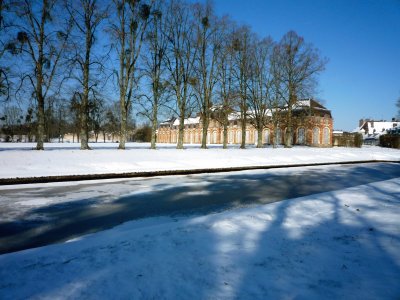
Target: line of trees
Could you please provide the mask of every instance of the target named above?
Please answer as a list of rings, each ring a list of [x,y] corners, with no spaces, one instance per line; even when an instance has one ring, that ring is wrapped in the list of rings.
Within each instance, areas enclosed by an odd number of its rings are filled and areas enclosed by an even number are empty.
[[[241,149],[245,147],[246,135],[246,124],[251,123],[259,133],[257,146],[262,147],[261,134],[267,123],[279,119],[267,115],[267,110],[271,109],[275,112],[285,108],[285,122],[288,132],[285,145],[291,148],[292,110],[298,100],[313,95],[318,75],[325,68],[326,60],[320,57],[319,51],[292,30],[276,42],[270,37],[259,37],[247,26],[236,24],[230,17],[217,17],[211,2],[195,3],[178,0],[45,0],[39,1],[19,0],[0,1],[0,94],[7,107],[28,107],[26,111],[29,121],[20,112],[20,122],[30,124],[29,136],[35,136],[37,150],[42,150],[45,142],[55,135],[62,137],[64,131],[73,132],[79,137],[82,149],[89,149],[89,132],[95,133],[96,139],[101,132],[112,132],[119,135],[119,149],[125,149],[128,134],[132,128],[132,115],[142,115],[150,124],[151,148],[156,148],[156,134],[160,116],[174,115],[179,121],[178,149],[183,149],[184,119],[200,112],[203,127],[201,147],[206,148],[207,134],[211,116],[216,119],[225,127],[223,140],[224,148],[227,144],[227,130],[229,113],[236,112],[240,118],[242,133]],[[3,110],[3,123],[9,114]]]

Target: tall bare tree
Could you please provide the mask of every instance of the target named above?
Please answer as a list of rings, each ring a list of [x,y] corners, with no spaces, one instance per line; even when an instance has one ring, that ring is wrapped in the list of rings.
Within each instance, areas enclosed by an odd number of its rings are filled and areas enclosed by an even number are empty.
[[[285,147],[291,147],[293,142],[293,122],[292,113],[297,101],[302,98],[309,97],[314,90],[316,83],[316,76],[325,69],[327,60],[320,57],[318,50],[308,43],[294,31],[290,31],[284,35],[278,44],[274,48],[274,54],[273,74],[278,83],[278,87],[277,91],[281,100],[285,104],[286,112],[286,124]]]
[[[270,109],[269,104],[272,96],[273,80],[270,71],[270,58],[271,56],[273,43],[271,38],[265,38],[261,40],[256,38],[252,41],[252,45],[250,50],[249,77],[248,87],[249,93],[249,121],[257,131],[257,148],[263,147],[262,142],[262,138],[263,130],[269,122],[270,120],[267,114]]]
[[[115,72],[117,76],[119,92],[119,98],[121,118],[119,149],[125,149],[125,145],[127,138],[127,130],[128,112],[131,110],[133,94],[133,90],[138,81],[137,74],[138,62],[151,12],[151,4],[140,3],[140,1],[124,0],[113,0],[117,11],[117,23],[112,25],[112,30],[115,41],[115,49],[117,50],[119,61],[119,70]]]
[[[236,83],[238,87],[239,103],[240,114],[241,132],[241,144],[240,148],[243,149],[246,147],[246,132],[248,108],[248,100],[249,96],[248,92],[249,78],[249,64],[250,42],[252,34],[250,28],[246,26],[243,26],[238,29],[236,33],[236,37],[233,41],[233,48],[235,51],[235,71]]]
[[[194,62],[198,49],[195,42],[193,19],[191,13],[191,5],[179,0],[171,0],[167,12],[167,26],[164,32],[167,36],[168,41],[167,54],[165,57],[167,69],[169,74],[169,87],[172,91],[176,100],[179,123],[177,149],[183,149],[184,129],[184,119],[190,114],[191,86],[197,81],[193,78],[194,70]]]
[[[227,149],[228,137],[229,116],[234,112],[234,106],[237,101],[236,97],[237,97],[234,78],[234,57],[235,51],[233,47],[233,42],[235,38],[236,26],[232,21],[225,17],[220,24],[219,37],[221,42],[219,54],[217,57],[217,93],[219,100],[218,104],[213,112],[213,118],[217,119],[219,123],[223,126],[223,149]]]
[[[80,120],[81,124],[80,129],[80,138],[81,144],[80,148],[83,150],[90,149],[88,142],[89,138],[88,124],[89,120],[89,94],[93,87],[98,84],[92,81],[91,75],[92,67],[101,65],[100,61],[93,58],[93,49],[100,24],[108,16],[108,7],[103,2],[96,0],[67,0],[67,9],[72,19],[76,29],[76,34],[74,42],[72,63],[77,67],[78,75],[73,77],[78,81],[81,86],[82,90],[80,108]],[[82,46],[81,40],[83,40],[83,44]],[[84,51],[80,51],[83,47]]]
[[[196,93],[202,119],[202,132],[201,149],[207,149],[207,136],[211,113],[212,111],[212,99],[214,91],[214,88],[217,82],[217,59],[221,49],[221,40],[219,34],[219,25],[218,18],[214,15],[212,6],[210,2],[205,3],[207,4],[197,4],[196,3],[194,13],[197,46],[199,50],[197,53],[195,73],[197,79],[194,86]]]
[[[166,54],[168,40],[166,35],[162,33],[166,25],[166,17],[162,12],[165,7],[165,1],[159,1],[155,6],[152,12],[146,40],[146,48],[147,52],[144,56],[144,75],[150,86],[150,95],[145,94],[140,98],[145,99],[144,104],[141,100],[139,103],[142,107],[142,114],[148,118],[151,123],[151,149],[156,149],[157,130],[159,110],[166,104],[168,97],[166,97],[165,70],[164,57]]]
[[[36,113],[37,123],[36,142],[37,140],[36,150],[44,150],[45,128],[45,102],[51,91],[55,80],[57,67],[59,66],[62,56],[63,51],[65,50],[72,26],[70,20],[60,16],[60,9],[56,0],[46,0],[33,2],[27,0],[20,1],[12,7],[19,21],[17,25],[18,31],[16,34],[16,39],[14,43],[9,43],[8,47],[14,50],[16,55],[19,53],[26,57],[26,64],[23,69],[22,86],[26,81],[31,85],[33,97],[37,103],[37,111]]]

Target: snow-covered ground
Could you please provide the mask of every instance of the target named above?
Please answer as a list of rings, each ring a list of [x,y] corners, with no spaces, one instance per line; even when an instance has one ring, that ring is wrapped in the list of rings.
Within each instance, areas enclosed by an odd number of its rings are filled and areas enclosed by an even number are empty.
[[[189,216],[176,218],[162,217],[129,222],[112,229],[76,239],[63,244],[53,245],[0,256],[0,299],[220,299],[400,299],[400,178],[396,178],[337,191],[247,208],[242,208],[204,216]]]
[[[227,150],[222,149],[221,145],[211,145],[209,150],[199,149],[199,145],[187,145],[185,150],[176,150],[173,144],[160,144],[158,150],[149,150],[149,144],[137,144],[133,143],[127,144],[127,150],[117,150],[117,144],[107,143],[91,144],[92,151],[79,151],[79,144],[67,143],[59,143],[45,144],[46,151],[32,151],[36,144],[31,143],[0,143],[0,178],[30,177],[60,175],[98,174],[149,171],[236,167],[278,165],[312,163],[338,162],[368,160],[391,160],[400,161],[400,150],[376,147],[350,148],[323,148],[295,147],[290,149],[280,148],[274,149],[270,147],[261,149],[251,147],[245,150],[241,150],[234,146]]]

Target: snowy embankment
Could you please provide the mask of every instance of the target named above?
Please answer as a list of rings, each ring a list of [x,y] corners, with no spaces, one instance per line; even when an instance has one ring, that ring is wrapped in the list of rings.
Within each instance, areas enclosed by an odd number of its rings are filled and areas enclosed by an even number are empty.
[[[0,299],[127,299],[345,299],[398,299],[400,295],[400,178],[341,190],[248,208],[243,208],[205,216],[173,218],[161,217],[129,222],[110,230],[90,235],[62,244],[48,246],[0,256]]]
[[[376,147],[350,148],[323,148],[295,147],[290,149],[280,148],[274,149],[270,147],[261,149],[252,148],[241,150],[234,146],[227,150],[222,149],[220,145],[213,145],[207,150],[199,149],[198,145],[187,145],[187,150],[176,150],[174,145],[159,145],[159,150],[149,150],[149,144],[137,144],[133,143],[127,144],[127,150],[117,150],[117,144],[91,144],[93,151],[81,151],[78,144],[60,143],[45,144],[46,151],[32,151],[36,144],[22,143],[0,143],[0,178],[6,178],[73,175],[119,173],[155,171],[183,170],[213,168],[242,167],[301,164],[377,160],[383,160],[400,161],[400,150]]]

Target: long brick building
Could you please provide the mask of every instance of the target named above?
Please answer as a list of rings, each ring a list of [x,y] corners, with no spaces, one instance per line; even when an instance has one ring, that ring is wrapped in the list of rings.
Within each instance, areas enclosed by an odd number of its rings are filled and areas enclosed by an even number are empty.
[[[298,145],[305,145],[317,147],[331,147],[332,143],[333,121],[331,111],[313,99],[299,101],[293,111],[293,144]],[[273,144],[278,145],[284,143],[286,128],[284,120],[285,110],[280,111],[281,119],[278,126],[274,126],[272,120],[263,130],[262,143],[269,145]],[[177,143],[178,135],[179,120],[173,118],[160,124],[157,133],[157,143]],[[201,143],[202,131],[202,121],[200,116],[185,119],[184,139],[184,143],[189,144],[197,144]],[[239,114],[233,113],[229,115],[228,140],[228,144],[240,144],[242,131],[240,123]],[[207,144],[222,144],[223,140],[223,126],[215,119],[211,118],[208,130],[207,140]],[[246,127],[246,144],[257,144],[257,131],[249,121]],[[272,116],[270,111],[268,116]]]

